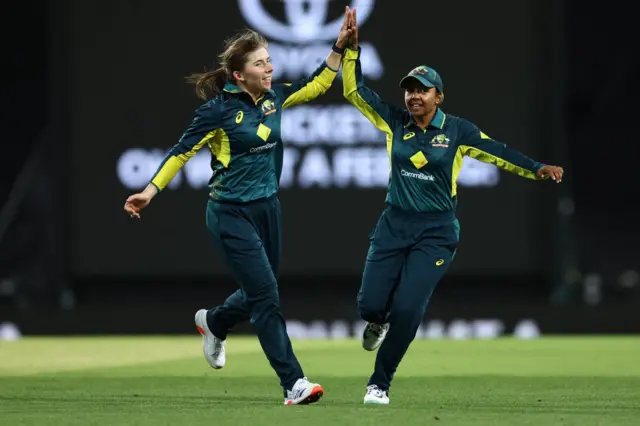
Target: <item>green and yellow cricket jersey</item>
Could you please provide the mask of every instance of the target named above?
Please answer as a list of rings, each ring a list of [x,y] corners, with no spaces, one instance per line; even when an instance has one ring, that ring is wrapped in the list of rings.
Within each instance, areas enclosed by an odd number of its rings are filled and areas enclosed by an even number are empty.
[[[344,96],[352,104],[380,130],[386,134],[386,141],[391,167],[386,203],[404,210],[423,212],[452,211],[456,206],[456,180],[462,166],[463,158],[466,155],[486,163],[493,164],[505,170],[530,179],[537,179],[536,173],[543,164],[533,160],[486,135],[468,120],[445,113],[439,109],[426,129],[421,129],[413,120],[408,110],[395,107],[386,103],[372,90],[364,85],[359,56],[361,52],[347,49],[343,61],[343,74]]]
[[[310,77],[292,83],[276,84],[255,102],[250,95],[231,83],[227,83],[220,95],[200,106],[195,112],[195,117],[180,139],[162,161],[151,182],[159,190],[164,189],[183,166],[194,156],[197,151],[206,145],[212,153],[212,176],[209,182],[210,197],[215,200],[241,203],[268,197],[277,192],[282,169],[283,147],[281,136],[281,115],[283,109],[313,100],[327,91],[335,78],[337,72],[330,69],[324,61]]]

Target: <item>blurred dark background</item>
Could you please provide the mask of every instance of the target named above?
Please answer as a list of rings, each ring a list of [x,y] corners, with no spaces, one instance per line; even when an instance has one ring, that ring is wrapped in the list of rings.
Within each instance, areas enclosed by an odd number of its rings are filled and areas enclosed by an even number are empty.
[[[236,287],[210,245],[204,222],[208,157],[200,153],[136,223],[121,211],[126,196],[144,186],[165,151],[176,142],[199,102],[182,77],[210,66],[226,37],[248,25],[267,34],[279,81],[304,77],[328,51],[333,38],[323,31],[325,24],[340,17],[344,2],[318,0],[296,9],[294,0],[187,1],[179,4],[138,1],[86,2],[66,0],[13,2],[3,11],[3,77],[1,83],[2,161],[0,176],[0,322],[13,321],[25,334],[189,332],[196,309],[218,305]],[[442,74],[446,92],[445,112],[471,119],[488,134],[541,161],[566,168],[562,185],[529,181],[466,160],[459,188],[461,240],[457,261],[435,292],[427,318],[474,321],[496,317],[511,331],[524,319],[532,319],[542,333],[640,333],[640,321],[634,313],[640,303],[640,250],[638,246],[640,207],[635,199],[637,144],[634,132],[640,66],[631,13],[617,0],[603,8],[587,8],[576,0],[413,3],[367,0],[358,2],[366,82],[390,102],[403,103],[398,80],[415,65],[426,63]],[[312,103],[287,111],[283,120],[288,167],[281,192],[284,220],[284,256],[280,281],[283,310],[287,318],[303,321],[355,320],[355,298],[371,229],[384,205],[385,165],[383,140],[342,99],[340,79],[326,95]],[[307,18],[305,32],[291,25],[292,10]]]

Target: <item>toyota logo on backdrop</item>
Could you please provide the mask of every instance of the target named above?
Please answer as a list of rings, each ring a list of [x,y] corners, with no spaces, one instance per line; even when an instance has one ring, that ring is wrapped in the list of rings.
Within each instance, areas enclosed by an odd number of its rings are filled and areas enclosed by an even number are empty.
[[[283,0],[285,22],[276,19],[265,9],[261,0],[238,0],[239,10],[249,26],[265,35],[270,41],[269,51],[274,65],[274,78],[285,77],[289,79],[296,79],[310,74],[325,58],[342,25],[343,16],[329,17],[329,0]],[[363,74],[369,78],[378,79],[383,75],[383,65],[374,46],[366,42],[360,42],[362,53],[361,58]],[[354,0],[351,6],[358,9],[358,22],[362,27],[374,10],[375,0]]]
[[[239,0],[240,11],[248,23],[268,37],[284,42],[306,43],[319,40],[328,41],[334,41],[343,21],[342,15],[327,24],[327,19],[329,0],[284,0],[285,17],[289,22],[283,23],[273,18],[264,8],[261,0]],[[373,10],[374,0],[355,0],[351,6],[358,9],[358,17],[360,25],[365,22]]]

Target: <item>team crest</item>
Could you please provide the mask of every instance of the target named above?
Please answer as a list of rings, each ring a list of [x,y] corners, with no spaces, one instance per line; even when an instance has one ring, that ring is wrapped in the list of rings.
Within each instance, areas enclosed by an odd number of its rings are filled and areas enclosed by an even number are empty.
[[[447,135],[443,134],[440,134],[436,136],[431,140],[431,145],[435,147],[448,147],[449,145],[450,139],[445,136]]]
[[[424,66],[420,66],[413,69],[410,74],[414,74],[423,75],[428,74],[429,70],[425,67]]]
[[[261,108],[264,114],[267,115],[271,114],[271,113],[275,112],[275,104],[270,100],[265,100],[262,104]]]

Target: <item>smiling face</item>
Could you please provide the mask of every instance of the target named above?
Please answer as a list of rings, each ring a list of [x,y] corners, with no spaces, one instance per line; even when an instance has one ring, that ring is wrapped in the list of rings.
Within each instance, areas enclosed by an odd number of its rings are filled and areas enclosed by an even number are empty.
[[[405,86],[405,105],[413,117],[424,117],[434,112],[442,100],[442,94],[438,92],[436,88],[432,87],[427,87],[422,84],[415,78],[408,79]]]
[[[243,86],[250,93],[256,94],[271,89],[273,68],[269,54],[266,48],[262,47],[247,55],[244,67],[241,71],[235,71],[233,74],[239,86]]]

